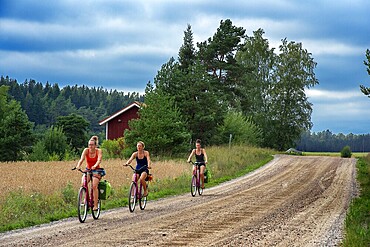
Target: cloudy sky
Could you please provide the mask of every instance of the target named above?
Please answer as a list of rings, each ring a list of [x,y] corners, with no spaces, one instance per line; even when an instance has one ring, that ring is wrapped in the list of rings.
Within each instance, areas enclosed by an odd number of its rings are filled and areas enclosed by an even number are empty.
[[[7,76],[22,82],[30,78],[42,83],[57,83],[61,86],[79,84],[129,91],[143,92],[147,81],[152,81],[160,67],[164,63],[172,56],[176,58],[183,39],[183,33],[188,23],[192,26],[195,42],[203,41],[214,34],[222,19],[231,19],[234,25],[244,27],[249,35],[258,28],[262,28],[272,47],[277,47],[283,38],[302,43],[304,48],[310,52],[318,64],[315,71],[320,84],[306,92],[314,108],[312,119],[314,125],[312,130],[316,132],[329,129],[335,133],[351,133],[361,134],[370,132],[370,100],[359,91],[359,84],[370,86],[370,79],[363,64],[366,49],[370,49],[370,0],[313,0],[309,1],[291,0],[258,0],[244,1],[230,0],[226,1],[210,0],[137,0],[129,1],[107,0],[63,0],[44,1],[34,0],[0,0],[0,75]]]

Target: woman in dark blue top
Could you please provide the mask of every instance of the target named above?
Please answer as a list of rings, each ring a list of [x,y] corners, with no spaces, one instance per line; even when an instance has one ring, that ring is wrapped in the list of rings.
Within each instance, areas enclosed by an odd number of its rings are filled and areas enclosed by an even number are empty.
[[[197,160],[195,161],[200,163],[200,178],[202,182],[202,187],[204,190],[204,173],[206,166],[208,158],[206,152],[204,148],[201,148],[201,140],[197,139],[196,142],[196,149],[193,149],[191,153],[188,158],[187,162],[190,162],[192,157],[195,155],[196,159]],[[196,166],[194,164],[193,168],[193,172],[194,174],[196,170]]]
[[[139,170],[138,173],[140,176],[140,181],[144,189],[144,197],[148,195],[148,193],[145,181],[149,173],[149,169],[151,169],[150,164],[151,164],[150,155],[148,151],[144,150],[145,146],[144,142],[140,141],[137,144],[137,151],[132,154],[130,158],[126,163],[126,165],[130,164],[135,158],[136,160],[136,170]]]

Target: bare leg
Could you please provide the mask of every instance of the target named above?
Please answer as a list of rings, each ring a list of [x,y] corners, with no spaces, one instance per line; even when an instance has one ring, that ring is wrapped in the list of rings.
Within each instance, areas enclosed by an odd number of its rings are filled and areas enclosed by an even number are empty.
[[[204,189],[204,176],[205,166],[201,165],[203,166],[200,166],[200,176],[202,188]]]
[[[96,210],[98,207],[98,195],[99,197],[98,190],[98,186],[100,179],[96,177],[93,177],[93,192],[94,202],[94,206],[93,210]]]
[[[147,174],[146,172],[143,172],[140,177],[140,183],[142,184],[144,191],[144,196],[147,196],[148,193],[145,178],[146,180]]]

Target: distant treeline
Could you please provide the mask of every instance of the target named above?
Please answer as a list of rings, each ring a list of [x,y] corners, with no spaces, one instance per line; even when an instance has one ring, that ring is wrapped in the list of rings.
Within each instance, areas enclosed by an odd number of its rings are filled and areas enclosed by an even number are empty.
[[[58,116],[66,116],[72,113],[80,115],[86,119],[90,124],[88,130],[95,133],[101,132],[104,129],[97,123],[105,117],[110,115],[130,103],[136,100],[144,100],[138,93],[126,93],[115,90],[108,90],[101,87],[94,87],[90,88],[86,86],[66,86],[61,89],[57,83],[52,85],[48,82],[44,85],[31,79],[19,84],[17,80],[1,76],[0,85],[10,86],[8,93],[17,101],[21,103],[22,109],[24,109],[29,119],[35,126],[42,125],[49,127],[55,123]]]
[[[306,132],[302,134],[301,138],[297,144],[297,149],[300,150],[310,152],[337,152],[341,151],[344,146],[349,146],[353,152],[370,152],[370,134],[360,134],[362,135],[349,134],[345,135],[341,133],[337,134],[333,134],[331,131],[328,130],[316,133]]]

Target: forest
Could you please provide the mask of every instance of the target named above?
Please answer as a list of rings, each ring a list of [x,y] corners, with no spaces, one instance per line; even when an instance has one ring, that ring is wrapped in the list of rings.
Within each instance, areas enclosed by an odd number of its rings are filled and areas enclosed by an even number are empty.
[[[172,57],[162,65],[152,82],[148,81],[144,95],[108,90],[101,87],[73,86],[69,85],[61,88],[57,84],[43,83],[30,79],[22,83],[3,75],[0,82],[0,159],[5,161],[14,160],[52,160],[67,159],[76,154],[86,143],[88,136],[96,134],[104,138],[104,129],[97,123],[102,119],[136,100],[146,103],[139,111],[140,118],[129,123],[131,129],[125,131],[123,140],[105,141],[102,146],[110,150],[125,149],[127,154],[135,148],[135,143],[139,140],[144,140],[148,148],[157,155],[172,155],[187,152],[197,138],[201,139],[204,145],[242,144],[273,148],[282,151],[295,146],[306,151],[339,151],[345,143],[353,147],[353,151],[364,149],[367,136],[335,135],[329,131],[310,134],[312,106],[305,93],[305,89],[313,87],[319,83],[315,73],[316,63],[310,52],[303,48],[302,43],[282,39],[278,48],[271,47],[261,28],[248,37],[244,28],[233,25],[232,20],[222,20],[214,35],[206,40],[195,44],[190,23],[184,32],[183,43],[179,49],[177,58]]]
[[[342,133],[336,134],[333,133],[329,130],[319,132],[304,132],[298,142],[296,147],[298,150],[310,152],[337,152],[341,151],[344,146],[349,146],[353,152],[370,152],[370,134],[364,134],[356,135],[351,133],[346,135]]]
[[[116,111],[121,109],[126,105],[135,101],[143,101],[143,97],[134,92],[125,94],[116,90],[109,90],[94,87],[90,88],[84,85],[80,86],[76,85],[72,86],[67,85],[61,89],[57,83],[52,85],[46,81],[45,85],[32,79],[26,81],[18,84],[17,80],[1,76],[0,81],[0,86],[9,86],[9,93],[13,99],[19,102],[27,114],[29,121],[33,122],[36,126],[42,126],[49,127],[54,124],[58,116],[65,116],[74,113],[83,116],[90,124],[88,129],[92,132],[101,132],[104,128],[98,125],[98,122]]]

